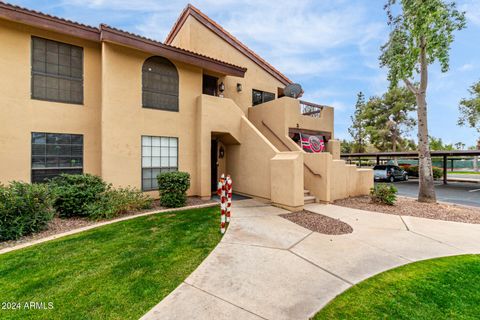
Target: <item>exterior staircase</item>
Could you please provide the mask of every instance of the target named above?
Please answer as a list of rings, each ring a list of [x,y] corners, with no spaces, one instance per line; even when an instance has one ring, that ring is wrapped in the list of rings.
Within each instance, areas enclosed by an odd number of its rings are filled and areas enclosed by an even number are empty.
[[[304,190],[304,204],[306,204],[315,203],[316,199],[315,196],[311,195],[309,190]]]

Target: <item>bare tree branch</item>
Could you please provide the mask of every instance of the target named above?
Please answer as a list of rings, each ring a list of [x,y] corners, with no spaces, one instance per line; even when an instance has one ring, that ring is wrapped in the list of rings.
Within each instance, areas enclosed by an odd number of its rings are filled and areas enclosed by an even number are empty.
[[[403,80],[407,87],[413,94],[417,95],[418,93],[418,92],[417,88],[413,85],[409,79],[405,78]]]

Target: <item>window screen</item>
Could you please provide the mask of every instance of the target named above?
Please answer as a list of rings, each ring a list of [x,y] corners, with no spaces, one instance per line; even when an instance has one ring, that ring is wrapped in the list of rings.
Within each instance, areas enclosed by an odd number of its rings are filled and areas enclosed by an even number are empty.
[[[66,134],[48,133],[32,132],[32,148],[31,152],[32,156],[31,166],[32,170],[32,174],[31,178],[32,182],[43,182],[49,179],[64,173],[75,174],[79,174],[83,173],[83,135],[75,134]]]
[[[275,94],[273,93],[253,89],[252,92],[252,104],[253,106],[266,102],[270,101],[275,99]]]
[[[178,111],[179,109],[178,105],[179,87],[179,80],[176,67],[167,59],[160,57],[150,57],[144,63],[142,69],[142,99],[143,107],[172,111]]]
[[[142,136],[142,191],[158,190],[157,175],[162,172],[178,171],[178,138],[171,137]]]
[[[83,104],[83,48],[59,42],[36,37],[32,37],[32,78],[31,82],[32,86],[32,90],[31,95],[33,99],[45,100],[79,104]]]

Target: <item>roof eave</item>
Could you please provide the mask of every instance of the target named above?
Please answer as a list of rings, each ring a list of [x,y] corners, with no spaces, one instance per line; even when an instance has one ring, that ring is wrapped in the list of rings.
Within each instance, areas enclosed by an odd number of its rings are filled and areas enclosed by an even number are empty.
[[[58,19],[47,15],[32,11],[23,10],[22,8],[0,2],[0,18],[11,21],[25,24],[44,29],[74,36],[80,38],[95,41],[99,41],[100,37],[100,31],[96,28],[74,23],[70,21]]]
[[[109,27],[102,24],[100,28],[101,32],[100,39],[102,41],[114,43],[151,53],[155,55],[159,55],[169,59],[193,65],[222,74],[240,77],[244,77],[245,73],[247,69],[218,61],[212,61],[212,59],[190,52],[143,38],[136,37],[129,34]]]

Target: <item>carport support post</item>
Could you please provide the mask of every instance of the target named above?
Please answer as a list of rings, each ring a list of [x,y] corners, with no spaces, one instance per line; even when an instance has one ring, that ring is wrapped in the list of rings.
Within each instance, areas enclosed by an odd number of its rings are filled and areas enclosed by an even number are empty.
[[[376,165],[379,165],[380,163],[380,157],[378,154],[376,157]]]
[[[447,157],[445,154],[443,157],[443,184],[447,184]]]

